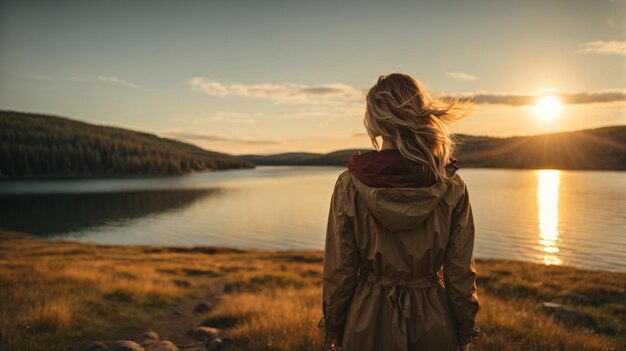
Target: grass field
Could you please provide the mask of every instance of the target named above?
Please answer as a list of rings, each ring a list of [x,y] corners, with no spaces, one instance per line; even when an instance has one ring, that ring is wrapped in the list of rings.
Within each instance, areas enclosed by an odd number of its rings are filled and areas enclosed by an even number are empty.
[[[146,246],[109,246],[70,242],[47,241],[24,235],[0,233],[0,349],[5,351],[58,350],[73,350],[88,341],[110,341],[132,337],[146,330],[154,330],[178,344],[185,341],[187,327],[202,324],[223,328],[230,342],[228,350],[320,350],[322,336],[315,326],[321,316],[321,278],[323,253],[319,251],[247,252],[221,248],[181,248]],[[583,270],[506,260],[477,260],[479,296],[481,307],[478,322],[482,332],[474,350],[622,350],[626,344],[626,274]],[[593,330],[566,326],[535,308],[542,301],[558,302],[591,316],[598,325]],[[189,313],[198,300],[214,299],[216,303],[214,309],[202,314]]]

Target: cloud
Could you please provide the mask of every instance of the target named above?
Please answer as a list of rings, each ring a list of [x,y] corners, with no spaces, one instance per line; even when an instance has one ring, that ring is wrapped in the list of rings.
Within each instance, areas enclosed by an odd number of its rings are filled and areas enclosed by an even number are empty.
[[[117,84],[125,86],[134,89],[138,89],[139,87],[138,85],[133,83],[114,76],[109,76],[101,75],[97,77],[97,79],[103,81]]]
[[[52,80],[54,79],[52,76],[35,74],[26,74],[23,76],[30,78],[30,79],[43,80]]]
[[[584,47],[578,50],[577,53],[593,54],[608,55],[626,55],[626,41],[610,40],[612,41],[597,41],[587,42]]]
[[[211,96],[223,97],[230,96],[237,96],[270,100],[278,102],[303,103],[330,102],[331,109],[320,109],[304,111],[295,111],[281,115],[275,115],[271,118],[284,119],[323,116],[355,116],[361,114],[364,107],[364,91],[341,83],[309,85],[290,83],[268,84],[225,84],[221,82],[200,77],[196,77],[187,81],[193,90]],[[437,95],[451,97],[456,96],[467,99],[472,99],[476,105],[500,105],[519,106],[534,105],[537,99],[546,95],[553,95],[559,98],[562,103],[571,105],[580,104],[626,102],[626,90],[603,90],[583,92],[546,92],[535,94],[478,92],[474,93],[452,94],[443,93]],[[251,122],[257,118],[266,115],[229,113],[224,115],[217,115],[207,119],[215,121],[230,121]],[[448,72],[447,76],[453,76],[458,79],[477,79],[477,77],[461,72]]]
[[[464,72],[448,72],[447,71],[446,76],[456,79],[469,81],[471,80],[475,80],[479,79],[475,76]]]
[[[164,131],[158,134],[165,137],[190,142],[225,142],[241,144],[264,145],[269,145],[280,144],[276,141],[272,140],[250,139],[227,137],[216,135],[209,134],[198,132],[190,132],[170,130],[171,131]]]
[[[198,92],[211,96],[223,97],[230,96],[236,96],[270,100],[278,102],[293,103],[314,103],[340,101],[350,101],[364,98],[364,93],[348,85],[340,83],[317,84],[311,85],[291,83],[279,83],[241,84],[237,83],[227,84],[202,77],[195,77],[188,80],[188,84],[191,86],[192,90]]]
[[[603,90],[605,91],[572,93],[554,92],[548,92],[541,94],[523,94],[491,93],[479,93],[466,95],[462,95],[463,98],[472,98],[476,104],[499,104],[517,106],[534,105],[537,99],[545,95],[553,95],[559,98],[563,104],[580,104],[601,103],[622,102],[626,102],[626,90]]]
[[[341,105],[321,106],[313,106],[312,108],[308,108],[304,110],[298,110],[282,113],[264,114],[268,119],[287,120],[292,119],[315,118],[325,119],[332,118],[354,117],[362,115],[364,113],[365,103],[363,100],[358,102],[346,103]]]

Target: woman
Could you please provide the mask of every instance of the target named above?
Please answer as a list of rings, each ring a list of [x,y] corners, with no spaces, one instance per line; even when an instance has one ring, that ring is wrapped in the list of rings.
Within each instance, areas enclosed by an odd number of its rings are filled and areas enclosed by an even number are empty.
[[[411,350],[466,350],[479,333],[475,320],[479,307],[476,291],[476,274],[473,253],[474,231],[473,218],[466,185],[456,171],[457,167],[452,157],[454,145],[446,126],[466,115],[471,102],[454,99],[432,99],[418,81],[405,74],[395,73],[381,77],[368,92],[364,126],[376,150],[352,155],[347,170],[339,175],[331,200],[327,231],[324,265],[323,304],[326,349],[358,351]],[[377,138],[381,136],[383,142],[380,148]]]

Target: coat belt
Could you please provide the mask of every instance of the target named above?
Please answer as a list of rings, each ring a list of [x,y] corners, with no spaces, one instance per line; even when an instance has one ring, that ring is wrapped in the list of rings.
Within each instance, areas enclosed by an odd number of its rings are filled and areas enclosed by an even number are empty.
[[[390,287],[387,297],[394,308],[399,308],[405,318],[410,318],[411,302],[409,289],[424,289],[433,287],[436,287],[438,280],[438,276],[435,274],[428,276],[407,280],[397,278],[383,275],[379,276],[369,273],[367,279],[368,282],[381,285],[381,286]]]
[[[410,316],[411,312],[411,304],[410,289],[422,289],[435,288],[438,284],[439,276],[435,274],[428,276],[407,280],[383,275],[377,276],[370,272],[367,276],[367,282],[390,288],[387,297],[392,307],[392,316],[394,324],[391,328],[392,342],[391,350],[407,350],[407,320]]]

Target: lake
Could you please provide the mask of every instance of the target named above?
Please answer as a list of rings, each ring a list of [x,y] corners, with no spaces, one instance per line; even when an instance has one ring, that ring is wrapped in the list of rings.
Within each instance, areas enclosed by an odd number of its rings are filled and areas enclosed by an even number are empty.
[[[202,173],[189,176],[158,178],[25,181],[0,182],[0,229],[27,232],[51,239],[62,239],[111,244],[135,244],[184,246],[215,245],[249,249],[323,249],[329,202],[337,176],[345,168],[316,166],[297,167],[287,166],[260,166],[255,169]],[[512,258],[545,263],[626,272],[626,178],[622,172],[534,170],[461,169],[460,173],[467,183],[474,212],[476,227],[475,251],[478,258]]]

